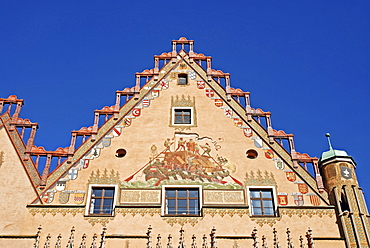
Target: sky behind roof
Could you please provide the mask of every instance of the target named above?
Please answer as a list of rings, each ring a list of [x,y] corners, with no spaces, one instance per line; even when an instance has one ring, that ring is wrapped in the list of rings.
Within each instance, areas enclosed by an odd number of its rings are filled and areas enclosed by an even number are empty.
[[[115,91],[134,86],[136,73],[154,67],[153,55],[171,51],[171,40],[184,36],[195,41],[194,51],[213,57],[212,68],[230,73],[232,87],[251,92],[251,106],[272,112],[272,128],[294,134],[296,151],[318,157],[329,148],[324,133],[331,132],[333,148],[346,150],[356,161],[359,180],[370,203],[370,182],[367,178],[370,171],[366,156],[369,152],[370,133],[367,129],[369,121],[370,91],[369,81],[370,75],[370,26],[370,1],[228,1],[197,1],[189,0],[184,2],[166,1],[114,1],[110,3],[98,1],[46,1],[1,1],[0,6],[0,98],[5,98],[13,94],[26,101],[20,116],[39,123],[35,144],[49,150],[69,146],[71,136],[70,131],[93,125],[94,110],[115,104]]]

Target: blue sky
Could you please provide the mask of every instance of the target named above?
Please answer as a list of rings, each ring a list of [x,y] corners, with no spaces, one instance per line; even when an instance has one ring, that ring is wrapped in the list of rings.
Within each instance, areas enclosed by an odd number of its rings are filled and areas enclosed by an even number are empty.
[[[370,133],[367,129],[369,124],[370,88],[369,84],[370,72],[370,26],[370,1],[228,1],[113,1],[109,3],[100,1],[0,1],[0,98],[14,94],[26,101],[20,116],[39,123],[35,144],[50,150],[70,145],[70,131],[93,125],[94,110],[113,105],[115,101],[115,91],[134,86],[136,73],[153,67],[153,56],[171,50],[171,40],[184,36],[195,41],[194,51],[213,57],[212,68],[231,73],[231,86],[251,92],[251,106],[272,112],[272,128],[295,134],[296,151],[319,157],[328,147],[324,133],[331,132],[333,148],[346,150],[357,162],[357,175],[370,203],[370,183],[366,176],[370,171],[366,155],[370,149]]]

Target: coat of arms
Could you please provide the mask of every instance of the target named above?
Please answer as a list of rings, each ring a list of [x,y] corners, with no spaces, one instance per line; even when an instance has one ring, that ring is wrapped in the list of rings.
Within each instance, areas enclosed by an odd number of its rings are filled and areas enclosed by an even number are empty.
[[[78,176],[78,169],[70,169],[68,172],[68,176],[70,180],[75,180]]]
[[[153,90],[152,93],[152,97],[156,98],[157,97],[159,96],[159,90]]]
[[[230,117],[232,116],[232,110],[227,108],[227,110],[225,107],[224,112],[225,116]]]
[[[252,137],[253,133],[251,128],[247,127],[248,128],[243,128],[243,132],[245,136],[249,138],[250,137]]]
[[[282,170],[283,170],[285,166],[284,165],[283,161],[279,159],[276,159],[275,161],[275,165],[277,169]]]
[[[319,206],[321,203],[319,196],[315,194],[311,193],[309,195],[310,201],[313,206]]]
[[[112,135],[116,137],[121,135],[121,128],[117,127],[115,127],[114,129],[113,127]]]
[[[77,204],[82,204],[84,202],[85,192],[86,191],[76,191],[74,194],[74,202]]]
[[[294,203],[298,206],[302,206],[304,203],[303,195],[294,195]]]
[[[69,191],[64,191],[60,193],[59,197],[59,201],[61,204],[65,204],[69,201],[70,193]]]
[[[308,188],[307,184],[303,183],[298,183],[298,189],[300,193],[304,194],[308,193]]]
[[[269,159],[272,159],[274,156],[274,154],[272,150],[270,149],[268,149],[264,151],[265,153],[265,157]]]
[[[160,84],[161,88],[164,89],[168,89],[169,87],[169,83],[166,81],[162,80]]]
[[[131,125],[131,119],[129,118],[125,118],[124,121],[124,125],[127,127]]]
[[[66,181],[69,179],[63,178],[59,180],[58,180],[56,184],[56,189],[57,191],[61,191],[65,190],[66,186]]]
[[[206,89],[206,96],[211,97],[215,96],[214,95],[214,91],[211,89]]]
[[[205,87],[205,82],[201,81],[198,81],[197,84],[198,89],[204,89]]]
[[[134,108],[132,111],[132,115],[136,117],[139,117],[141,113],[141,109],[139,108]]]
[[[215,99],[215,104],[217,107],[221,107],[223,104],[223,103],[222,99]]]
[[[144,99],[142,102],[142,106],[144,107],[148,107],[150,104],[150,100],[148,99]]]
[[[287,177],[288,181],[293,182],[296,180],[296,176],[294,172],[292,171],[285,171],[286,173],[286,179]]]
[[[53,190],[48,190],[42,197],[43,202],[47,203],[51,203],[53,201],[54,197],[54,195],[55,191]]]
[[[278,199],[279,205],[280,205],[284,206],[288,204],[288,197],[287,193],[278,193]]]

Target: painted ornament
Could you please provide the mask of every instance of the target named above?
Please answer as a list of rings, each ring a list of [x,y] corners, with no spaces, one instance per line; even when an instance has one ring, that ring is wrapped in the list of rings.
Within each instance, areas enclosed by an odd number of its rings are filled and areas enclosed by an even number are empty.
[[[302,206],[304,203],[303,195],[294,195],[294,203],[298,206]]]
[[[206,89],[206,96],[211,97],[215,96],[214,95],[214,91],[211,89]]]
[[[157,97],[159,96],[159,90],[153,90],[152,93],[152,97],[156,98]]]
[[[143,107],[149,107],[150,103],[150,99],[143,99],[142,104]]]
[[[278,201],[279,205],[286,206],[288,203],[288,197],[287,193],[278,193]]]
[[[75,192],[74,195],[74,202],[77,204],[82,204],[84,202],[85,192]]]
[[[131,118],[125,118],[124,121],[124,125],[127,127],[131,125]]]
[[[169,82],[162,80],[160,84],[161,88],[164,89],[164,90],[169,88]]]
[[[296,181],[296,176],[294,172],[292,171],[285,171],[286,173],[286,177],[288,180],[288,181],[292,182]]]
[[[139,108],[134,108],[132,111],[132,115],[136,117],[139,117],[141,113],[141,109]]]
[[[223,102],[222,99],[215,99],[215,104],[218,108],[219,107],[223,106]]]
[[[224,109],[224,112],[225,116],[230,117],[232,116],[232,110],[230,109]]]
[[[309,196],[311,204],[314,206],[319,206],[321,203],[320,198],[315,194],[310,195],[312,194],[309,195]]]
[[[265,153],[265,157],[269,159],[272,159],[274,156],[274,154],[272,150],[270,149],[268,149],[264,151]]]
[[[196,73],[194,71],[190,71],[192,72],[188,72],[190,73],[188,74],[190,79],[194,80],[195,78],[196,80]]]
[[[255,147],[260,148],[264,147],[263,146],[263,143],[262,139],[261,139],[258,137],[257,136],[254,140],[254,143]]]
[[[298,183],[297,186],[298,184],[298,189],[300,193],[304,194],[308,193],[308,188],[307,184],[303,183]]]
[[[205,87],[205,82],[201,81],[198,81],[197,84],[198,89],[204,89]]]
[[[68,176],[70,180],[75,180],[78,176],[78,169],[70,169],[68,172]]]
[[[245,136],[249,138],[252,137],[253,133],[251,128],[247,127],[248,128],[243,128],[243,132]]]
[[[71,192],[65,191],[64,191],[60,193],[59,197],[59,201],[61,204],[65,204],[69,201],[70,193]]]
[[[117,127],[115,127],[114,129],[113,127],[112,135],[116,137],[121,135],[121,128]]]

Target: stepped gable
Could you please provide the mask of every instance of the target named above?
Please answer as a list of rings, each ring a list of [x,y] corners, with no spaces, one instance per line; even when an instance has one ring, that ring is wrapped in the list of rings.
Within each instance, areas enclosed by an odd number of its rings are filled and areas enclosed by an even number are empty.
[[[70,149],[63,149],[63,155],[69,156],[53,172],[44,171],[41,186],[40,176],[36,176],[35,169],[33,169],[33,184],[41,195],[54,186],[59,179],[66,176],[69,170],[79,167],[82,162],[86,162],[91,151],[105,140],[110,139],[116,134],[121,132],[123,127],[135,122],[136,116],[149,100],[160,96],[160,91],[167,89],[168,85],[167,79],[172,71],[186,68],[190,72],[195,72],[192,76],[197,80],[199,89],[205,89],[208,97],[215,100],[216,107],[221,106],[229,110],[236,125],[246,132],[252,132],[275,154],[282,160],[289,170],[293,171],[311,190],[320,196],[321,200],[327,203],[329,195],[323,190],[319,169],[313,169],[316,175],[312,176],[305,167],[300,165],[301,162],[306,163],[313,162],[313,166],[317,166],[316,160],[297,153],[294,146],[293,135],[274,130],[271,125],[271,113],[252,108],[250,104],[250,94],[239,89],[232,88],[230,84],[230,74],[211,68],[211,57],[193,51],[193,41],[183,37],[178,40],[172,41],[173,47],[172,52],[163,53],[155,56],[155,67],[136,74],[136,82],[135,86],[116,92],[116,105],[107,107],[95,111],[94,125],[89,128],[83,128],[78,131],[72,131],[72,139]],[[23,105],[23,100],[19,101],[12,95],[9,99],[0,99],[1,106],[14,102],[19,105]],[[3,114],[1,118],[3,123],[13,119],[14,126],[19,124],[19,120]],[[85,136],[82,145],[75,150],[75,136]],[[289,140],[289,147],[284,148],[277,140],[284,139]],[[106,115],[105,123],[99,123],[99,115]],[[260,124],[260,117],[266,119],[266,128]],[[32,139],[29,154],[35,153]],[[141,85],[140,77],[146,77],[145,85]],[[165,60],[163,67],[159,68],[159,60]],[[183,47],[180,51],[175,50],[178,43]],[[199,62],[206,61],[206,66],[202,67]],[[10,124],[1,126],[10,130]],[[36,168],[32,161],[25,159],[29,163]],[[189,51],[185,51],[185,45],[189,45]],[[122,97],[127,101],[121,104]],[[224,86],[221,82],[220,78],[224,79]],[[239,102],[244,96],[245,102]],[[17,139],[22,139],[18,133]],[[25,146],[22,150],[27,150]],[[14,136],[12,140],[15,143]]]

